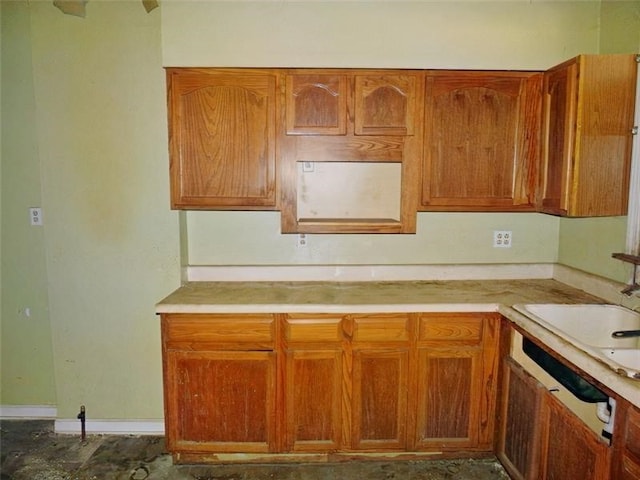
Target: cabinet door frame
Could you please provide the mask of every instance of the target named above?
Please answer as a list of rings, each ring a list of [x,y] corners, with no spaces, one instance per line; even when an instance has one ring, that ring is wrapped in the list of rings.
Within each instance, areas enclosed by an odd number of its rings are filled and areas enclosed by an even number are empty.
[[[534,211],[536,206],[538,159],[540,144],[540,129],[542,72],[477,71],[429,70],[426,74],[424,149],[422,156],[421,195],[419,209],[423,211]],[[460,181],[459,169],[450,172],[437,170],[439,164],[449,164],[451,160],[440,159],[436,148],[438,135],[456,129],[458,124],[447,118],[451,111],[459,111],[466,108],[465,118],[475,114],[481,117],[498,114],[501,102],[494,99],[511,98],[513,121],[508,135],[503,137],[506,143],[503,149],[500,165],[509,172],[502,184],[501,189],[509,191],[508,195],[488,195],[480,194],[482,184],[476,184],[475,175],[457,195],[436,192],[443,185],[451,185],[450,190]],[[467,144],[449,144],[443,139],[443,145],[453,152],[458,152],[467,170],[472,169],[474,152],[485,148],[469,149],[469,134],[466,130],[458,133],[457,140],[465,136]],[[437,100],[453,94],[458,108],[436,109]],[[481,99],[476,103],[471,103],[467,92],[477,92],[482,90],[493,92],[493,96],[475,93]],[[489,177],[491,181],[504,178],[503,172],[499,170]],[[498,163],[493,156],[490,162],[488,157],[484,160],[492,166]],[[476,190],[476,195],[466,192]],[[437,122],[438,130],[433,122]],[[496,122],[488,119],[491,124]]]
[[[279,72],[275,69],[166,68],[168,109],[171,203],[172,209],[209,209],[276,210],[278,199],[276,188],[276,143]],[[263,143],[257,150],[247,137],[232,143],[225,139],[227,151],[222,151],[222,145],[207,145],[213,133],[219,130],[229,135],[228,120],[223,119],[223,108],[234,106],[230,89],[243,92],[248,99],[251,95],[252,101],[246,101],[243,118],[250,118],[249,112],[261,112],[264,125],[255,132],[248,121],[243,134],[258,136]],[[201,93],[211,101],[205,94],[207,90],[212,94],[217,89],[227,89],[217,95],[232,103],[219,107],[215,116],[204,107],[199,117],[195,114],[188,118],[185,109],[185,97]],[[192,166],[198,164],[207,174],[204,183],[196,188],[191,184],[204,182],[202,171],[194,172],[187,168],[187,163]],[[198,158],[188,158],[187,152],[201,151]],[[218,171],[210,170],[222,164],[226,165]],[[210,146],[217,147],[212,151],[205,150]],[[196,126],[205,131],[200,133]],[[249,183],[257,178],[259,182]],[[199,103],[194,99],[191,104]]]
[[[272,351],[195,351],[169,350],[165,352],[165,417],[167,448],[171,451],[177,453],[212,452],[241,452],[260,453],[275,452],[277,443],[276,422],[276,369],[277,355]],[[265,390],[264,407],[264,415],[265,437],[264,441],[234,441],[212,440],[206,441],[185,439],[180,424],[183,413],[180,398],[182,391],[183,378],[178,370],[178,365],[181,360],[200,361],[208,363],[217,362],[257,362],[266,364],[266,369],[264,381]],[[202,408],[210,408],[209,404]],[[194,398],[199,395],[194,392]],[[210,427],[215,430],[215,425]]]

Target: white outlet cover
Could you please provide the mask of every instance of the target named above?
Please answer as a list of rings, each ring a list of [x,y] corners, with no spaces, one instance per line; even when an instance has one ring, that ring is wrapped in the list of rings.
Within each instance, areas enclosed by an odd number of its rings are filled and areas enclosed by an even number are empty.
[[[493,231],[493,247],[498,248],[511,248],[513,239],[512,236],[512,231]]]

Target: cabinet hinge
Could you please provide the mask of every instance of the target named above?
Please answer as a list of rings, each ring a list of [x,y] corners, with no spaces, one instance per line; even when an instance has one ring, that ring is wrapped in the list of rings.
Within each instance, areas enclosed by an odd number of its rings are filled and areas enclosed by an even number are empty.
[[[633,135],[637,135],[639,130],[639,127],[638,126],[634,126],[633,128],[632,126],[631,133]]]
[[[640,63],[640,54],[638,55],[636,55],[635,60],[637,63]]]

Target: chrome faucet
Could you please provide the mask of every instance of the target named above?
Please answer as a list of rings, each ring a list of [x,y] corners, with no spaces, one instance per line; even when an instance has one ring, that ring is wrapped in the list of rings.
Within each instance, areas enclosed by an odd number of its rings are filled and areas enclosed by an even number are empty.
[[[640,330],[618,330],[620,331],[615,331],[610,335],[614,338],[625,338],[636,337],[640,337]]]

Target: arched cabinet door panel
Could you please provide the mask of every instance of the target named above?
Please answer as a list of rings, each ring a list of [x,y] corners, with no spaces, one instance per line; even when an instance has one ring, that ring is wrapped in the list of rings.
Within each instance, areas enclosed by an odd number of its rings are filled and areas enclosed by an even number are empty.
[[[210,208],[275,209],[276,201],[275,137],[276,133],[276,74],[268,71],[231,72],[219,70],[168,68],[171,199],[173,208],[205,209]]]

